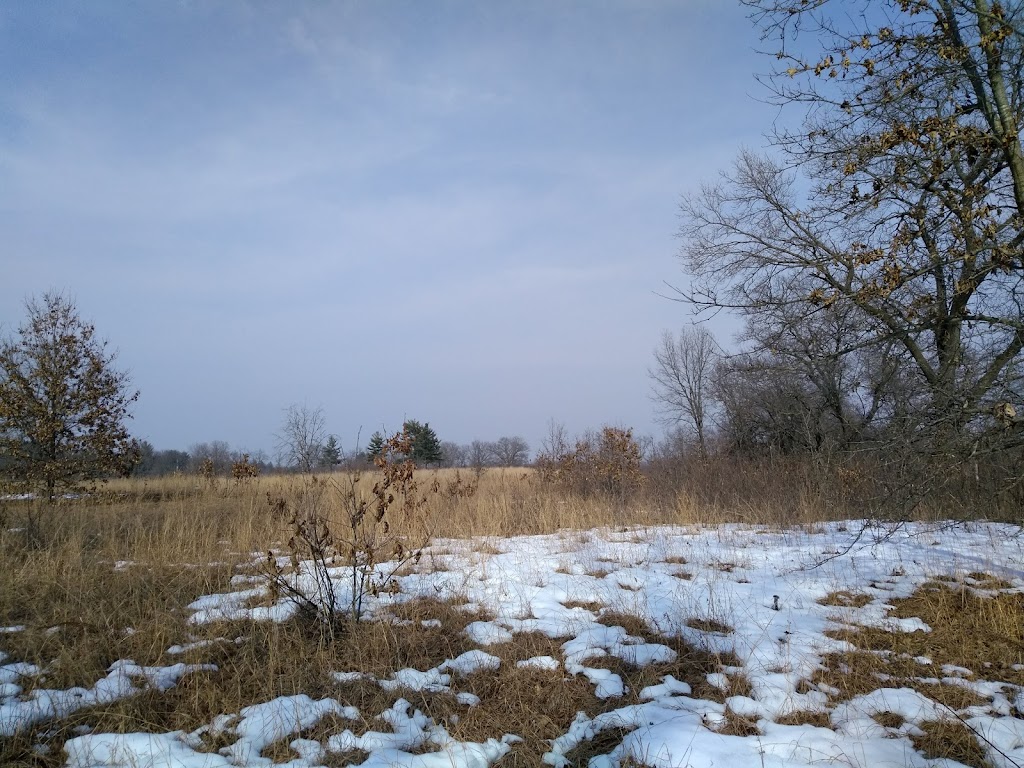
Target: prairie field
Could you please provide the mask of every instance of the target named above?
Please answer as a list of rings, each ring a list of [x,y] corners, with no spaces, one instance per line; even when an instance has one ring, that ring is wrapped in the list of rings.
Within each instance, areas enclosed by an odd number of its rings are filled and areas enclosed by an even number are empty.
[[[96,494],[49,504],[13,498],[0,504],[0,764],[15,766],[502,766],[646,766],[799,765],[1024,766],[1024,535],[1008,522],[950,523],[938,507],[914,522],[888,524],[857,514],[855,489],[825,498],[809,476],[735,465],[703,473],[682,467],[672,478],[649,477],[645,490],[628,496],[584,495],[545,482],[531,469],[417,472],[423,500],[411,515],[389,517],[388,542],[401,542],[401,558],[375,558],[358,622],[343,610],[353,596],[352,564],[341,547],[323,564],[341,615],[328,631],[307,612],[317,571],[288,540],[297,534],[289,514],[318,487],[327,526],[346,530],[345,492],[372,496],[373,473],[321,477],[277,476],[237,481],[186,476],[111,482]]]

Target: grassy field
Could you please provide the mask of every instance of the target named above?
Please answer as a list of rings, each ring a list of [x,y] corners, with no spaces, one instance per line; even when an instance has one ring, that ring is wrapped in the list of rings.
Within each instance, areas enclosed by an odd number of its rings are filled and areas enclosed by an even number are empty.
[[[461,611],[450,595],[422,596],[394,608],[399,622],[367,621],[329,644],[301,618],[278,622],[247,620],[194,624],[186,607],[200,596],[229,592],[259,571],[260,554],[285,542],[288,527],[270,500],[299,495],[308,478],[281,476],[236,482],[182,477],[111,482],[98,496],[48,506],[26,501],[0,502],[0,648],[6,661],[33,664],[39,671],[19,677],[22,698],[36,689],[89,688],[121,659],[149,668],[183,662],[216,666],[187,675],[169,691],[147,688],[136,695],[89,707],[0,738],[0,765],[64,766],[63,742],[84,732],[195,731],[221,715],[282,696],[339,696],[332,672],[352,668],[380,680],[408,667],[424,671],[475,647],[463,631],[471,622],[491,619],[485,606]],[[695,492],[642,492],[627,501],[580,497],[541,482],[532,470],[510,469],[458,475],[476,488],[470,495],[432,494],[416,520],[392,520],[395,532],[412,546],[435,541],[418,568],[427,573],[445,569],[445,548],[437,540],[474,540],[469,550],[479,562],[502,551],[506,537],[598,529],[642,532],[666,525],[706,528],[731,522],[773,531],[796,529],[812,533],[826,520],[858,516],[839,504],[825,510],[807,487],[760,474],[694,482]],[[851,650],[828,654],[808,684],[830,692],[832,706],[876,689],[880,673],[962,711],[976,703],[969,692],[943,682],[923,683],[905,659],[926,656],[938,664],[977,670],[980,657],[1008,683],[1024,687],[1024,601],[1020,589],[1004,579],[978,572],[925,580],[910,593],[887,602],[892,616],[917,617],[939,629],[926,637],[848,623],[829,630]],[[585,678],[516,667],[515,662],[539,656],[558,657],[561,641],[537,632],[521,632],[487,650],[504,661],[498,673],[471,677],[466,688],[482,702],[460,718],[450,697],[421,694],[412,702],[459,739],[476,742],[506,732],[523,735],[498,765],[534,766],[580,711],[594,717],[613,708]],[[619,663],[610,665],[633,693],[669,674],[689,684],[696,697],[723,704],[732,696],[752,694],[740,674],[724,689],[708,681],[741,664],[727,648],[665,633],[626,605],[588,605],[584,599],[578,608],[592,611],[600,624],[625,628],[630,635],[667,645],[676,653],[672,664],[651,668]],[[968,766],[989,765],[970,727],[955,719],[914,731],[914,747],[929,757],[949,757]],[[394,700],[379,685],[363,681],[345,689],[345,702],[368,714],[386,710]],[[586,765],[589,757],[607,752],[627,731],[611,729],[568,754],[572,765]],[[730,629],[722,614],[697,611],[680,619],[690,627],[714,634]],[[871,600],[838,584],[820,601],[839,612]],[[727,710],[720,732],[738,736],[758,734],[757,720]],[[286,740],[265,747],[263,756],[279,763],[297,758]],[[828,714],[790,712],[787,722],[827,725]],[[323,765],[357,765],[366,755],[330,752]],[[452,482],[454,471],[422,472],[421,487]],[[318,739],[340,725],[327,717],[303,736]],[[339,474],[327,482],[343,489],[349,477]],[[687,578],[685,558],[677,556],[680,578]],[[267,602],[264,595],[253,597],[247,608]]]

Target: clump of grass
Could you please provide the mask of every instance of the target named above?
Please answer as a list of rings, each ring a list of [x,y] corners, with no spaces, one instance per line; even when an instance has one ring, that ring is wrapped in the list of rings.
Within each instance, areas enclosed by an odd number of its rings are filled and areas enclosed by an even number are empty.
[[[420,596],[391,605],[386,612],[397,619],[421,623],[425,621],[440,621],[442,628],[451,633],[462,632],[468,624],[480,620],[491,620],[495,617],[488,610],[477,608],[468,612],[467,604],[456,599],[440,600],[434,597]]]
[[[636,615],[621,611],[608,609],[602,611],[597,619],[597,623],[610,627],[622,627],[628,635],[645,638],[655,634],[648,623]]]
[[[724,722],[716,728],[717,732],[725,735],[742,736],[740,737],[762,735],[762,732],[756,720],[739,714],[727,706],[724,713]]]
[[[845,590],[838,590],[830,593],[817,601],[820,605],[839,607],[849,607],[858,608],[863,607],[872,602],[873,598],[867,594],[861,593],[855,593]]]
[[[972,731],[961,721],[951,719],[921,723],[919,727],[924,735],[912,734],[910,738],[915,748],[928,759],[949,759],[974,768],[991,768],[991,764],[987,761],[985,751]]]
[[[988,573],[980,572],[970,572],[965,577],[965,581],[968,581],[973,586],[988,590],[1004,590],[1013,588],[1013,584],[1005,580]]]
[[[695,617],[687,620],[686,625],[691,628],[706,632],[722,634],[730,634],[734,631],[732,627],[724,623],[712,618],[702,617]]]
[[[606,754],[620,745],[625,737],[630,733],[631,729],[616,727],[602,730],[591,739],[583,741],[565,755],[571,766],[588,766],[591,758]]]
[[[889,711],[874,713],[871,718],[884,728],[893,729],[898,729],[903,726],[906,721],[901,714]]]
[[[733,673],[728,675],[729,684],[727,692],[727,696],[738,696],[751,697],[753,693],[753,687],[747,675],[741,672],[737,673]]]
[[[458,722],[449,728],[454,738],[478,742],[500,737],[503,733],[517,733],[525,738],[518,751],[521,757],[530,757],[533,766],[542,764],[542,755],[550,749],[550,741],[565,733],[579,711],[594,716],[609,707],[609,703],[596,698],[592,685],[584,677],[566,675],[561,669],[553,671],[516,667],[515,663],[503,663],[496,672],[476,673],[460,681],[460,689],[470,692],[481,698],[480,703],[468,709],[462,708]]]
[[[914,686],[918,691],[941,705],[953,710],[963,710],[969,707],[984,705],[989,701],[975,692],[961,685],[941,683],[929,683],[917,682]]]
[[[808,725],[823,728],[831,728],[830,715],[826,712],[806,710],[798,710],[776,718],[775,722],[782,725]]]
[[[327,752],[323,759],[324,768],[346,768],[349,766],[356,766],[360,765],[370,757],[370,753],[357,749],[340,752]]]
[[[286,763],[301,757],[289,744],[297,738],[294,734],[290,736],[280,739],[263,748],[260,753],[261,758],[269,759],[272,763],[277,764]]]
[[[597,613],[604,607],[603,603],[596,601],[590,601],[570,600],[563,603],[563,607],[570,609],[577,608]]]

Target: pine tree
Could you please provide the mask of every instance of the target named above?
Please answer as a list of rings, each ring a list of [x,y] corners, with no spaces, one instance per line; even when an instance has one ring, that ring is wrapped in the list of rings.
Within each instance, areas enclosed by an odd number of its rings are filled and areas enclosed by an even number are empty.
[[[321,452],[321,466],[328,468],[333,468],[341,463],[341,451],[335,435],[330,435],[327,440]]]
[[[434,430],[426,423],[421,423],[415,420],[407,420],[403,425],[403,429],[409,437],[412,445],[410,457],[417,465],[439,464],[443,458],[440,442]]]
[[[371,461],[377,457],[382,451],[384,447],[384,437],[379,431],[373,433],[367,446],[366,453]]]

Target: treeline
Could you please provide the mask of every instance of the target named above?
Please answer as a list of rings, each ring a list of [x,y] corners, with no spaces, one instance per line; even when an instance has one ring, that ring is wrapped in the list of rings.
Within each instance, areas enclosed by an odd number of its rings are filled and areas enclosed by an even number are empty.
[[[133,471],[133,476],[146,477],[157,477],[176,474],[198,474],[205,467],[211,468],[215,475],[230,475],[233,465],[245,462],[257,467],[262,474],[278,471],[279,467],[262,451],[250,452],[234,449],[225,441],[215,440],[193,444],[187,451],[169,449],[165,450],[157,449],[147,441],[140,441],[140,449],[139,460]]]
[[[301,471],[323,471],[363,469],[373,464],[375,439],[385,440],[383,433],[374,433],[366,447],[345,451],[336,437],[331,435],[306,447],[301,462],[286,454],[273,457],[262,450],[249,451],[231,447],[228,442],[220,440],[195,443],[186,451],[157,449],[148,441],[141,441],[139,461],[132,472],[135,477],[157,477],[178,474],[208,474],[216,476],[231,476],[235,466],[249,466],[261,475]],[[520,436],[502,437],[494,441],[475,440],[465,444],[449,441],[439,441],[429,425],[423,425],[429,432],[413,431],[413,459],[422,467],[481,469],[485,468],[527,466],[531,464],[531,454],[528,442]]]

